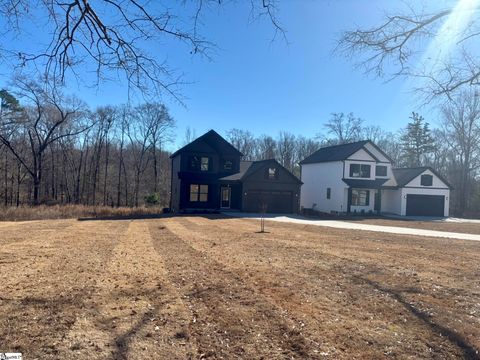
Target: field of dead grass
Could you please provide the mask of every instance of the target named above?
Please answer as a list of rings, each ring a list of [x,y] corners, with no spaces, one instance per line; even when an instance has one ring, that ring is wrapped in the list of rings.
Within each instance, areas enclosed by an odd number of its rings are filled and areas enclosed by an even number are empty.
[[[107,359],[242,358],[250,359],[333,358],[479,358],[480,340],[480,243],[474,242],[351,231],[293,224],[267,223],[267,233],[258,233],[259,224],[254,220],[193,216],[143,220],[90,221],[58,220],[0,224],[0,351],[20,351],[28,359]]]
[[[137,207],[133,208],[129,207],[88,206],[82,205],[75,205],[59,205],[45,206],[47,205],[33,206],[5,207],[0,207],[0,221],[17,221],[40,220],[63,219],[83,218],[121,217],[135,217],[156,215],[162,212],[161,208],[155,207]]]

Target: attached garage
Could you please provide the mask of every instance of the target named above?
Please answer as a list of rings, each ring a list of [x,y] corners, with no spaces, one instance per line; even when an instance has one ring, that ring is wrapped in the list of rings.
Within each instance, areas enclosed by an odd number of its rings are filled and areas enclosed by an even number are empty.
[[[445,196],[441,195],[428,195],[412,194],[408,194],[406,200],[406,216],[428,216],[443,217],[445,209]]]
[[[283,214],[297,213],[299,209],[300,189],[302,182],[274,159],[250,162],[240,162],[241,172],[237,174],[220,179],[223,186],[239,186],[241,190],[238,201],[241,211],[257,213],[263,212]]]
[[[257,190],[249,190],[245,198],[245,202],[244,211],[251,212],[260,212],[265,211],[268,213],[293,213],[294,196],[292,191],[279,191]]]

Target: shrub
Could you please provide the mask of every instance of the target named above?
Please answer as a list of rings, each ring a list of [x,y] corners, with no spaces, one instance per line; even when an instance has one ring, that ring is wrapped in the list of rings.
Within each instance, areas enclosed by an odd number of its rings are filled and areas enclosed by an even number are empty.
[[[145,204],[148,206],[152,206],[157,205],[160,203],[160,195],[157,193],[152,193],[154,194],[150,194],[144,197]]]

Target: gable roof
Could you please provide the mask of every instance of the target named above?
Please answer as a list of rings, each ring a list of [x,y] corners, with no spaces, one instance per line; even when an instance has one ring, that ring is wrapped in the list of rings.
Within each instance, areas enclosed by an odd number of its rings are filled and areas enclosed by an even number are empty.
[[[321,148],[300,162],[300,164],[306,164],[344,160],[359,150],[363,148],[365,144],[369,142],[369,140],[365,140],[356,142],[325,147]]]
[[[397,182],[397,187],[403,187],[427,170],[431,171],[436,176],[443,182],[445,183],[445,185],[451,189],[454,189],[448,182],[431,167],[413,167],[411,168],[393,168],[392,171],[395,178]]]
[[[299,179],[277,161],[274,159],[266,159],[268,160],[252,161],[240,161],[240,172],[222,178],[219,180],[239,181],[243,181],[251,175],[268,165],[270,163],[274,163],[278,167],[282,168],[284,171],[290,175],[292,179],[299,183],[302,183],[300,179]]]
[[[363,149],[378,162],[381,161],[367,148],[364,147],[368,142],[370,144],[386,158],[391,162],[392,162],[391,158],[371,140],[363,140],[360,141],[337,145],[323,147],[318,150],[300,162],[300,164],[307,164],[345,160],[358,151],[358,150]]]
[[[171,158],[176,156],[182,152],[188,151],[193,148],[200,142],[204,142],[217,152],[221,154],[234,154],[239,156],[243,156],[243,154],[214,130],[211,130],[206,133],[174,152],[170,157]]]

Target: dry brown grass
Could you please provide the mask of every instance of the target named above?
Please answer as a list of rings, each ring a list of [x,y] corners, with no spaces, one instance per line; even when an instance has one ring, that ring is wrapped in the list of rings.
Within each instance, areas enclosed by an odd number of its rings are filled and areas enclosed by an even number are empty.
[[[0,350],[23,352],[24,358],[77,360],[132,359],[425,359],[479,358],[480,340],[480,242],[352,231],[311,226],[267,222],[266,233],[258,233],[259,221],[211,216],[180,216],[143,220],[90,221],[60,220],[0,224]]]
[[[157,207],[139,207],[135,208],[125,207],[90,206],[80,205],[55,205],[51,206],[41,205],[39,206],[0,207],[0,221],[18,221],[39,220],[60,219],[83,218],[106,218],[111,217],[115,218],[126,217],[136,217],[156,215],[162,213],[162,209]]]

